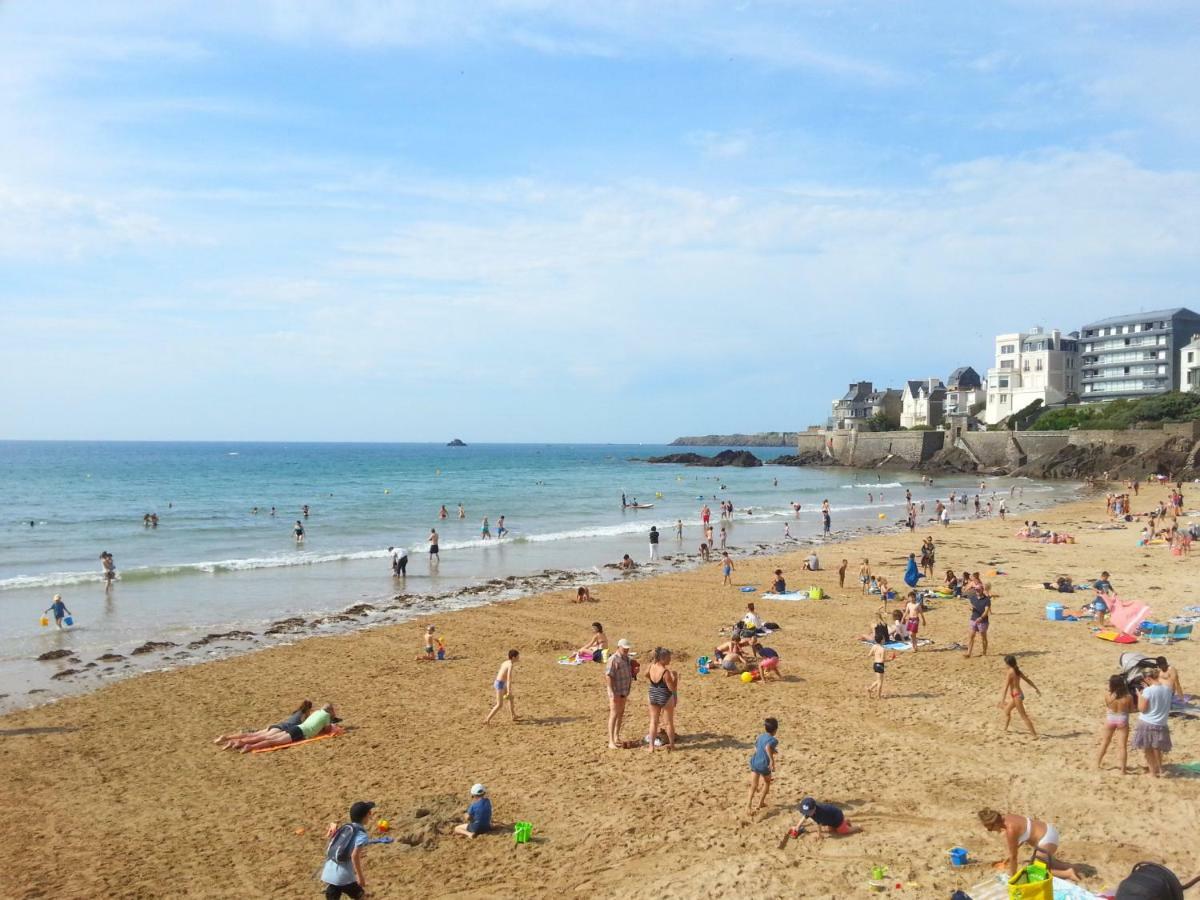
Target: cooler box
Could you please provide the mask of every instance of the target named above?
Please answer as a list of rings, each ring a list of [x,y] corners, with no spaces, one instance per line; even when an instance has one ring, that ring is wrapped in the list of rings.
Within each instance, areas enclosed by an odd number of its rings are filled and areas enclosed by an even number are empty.
[[[1060,603],[1051,603],[1046,605],[1046,620],[1059,621],[1064,620],[1064,606]]]

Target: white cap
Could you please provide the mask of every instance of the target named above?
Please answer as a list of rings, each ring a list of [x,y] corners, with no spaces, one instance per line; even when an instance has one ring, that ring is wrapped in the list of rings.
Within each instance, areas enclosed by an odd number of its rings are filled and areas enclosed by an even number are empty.
[[[60,594],[56,594],[52,597],[54,602],[58,602],[62,600],[62,595]]]
[[[476,783],[471,787],[470,794],[473,796],[481,796],[486,794],[486,787],[480,783]]]
[[[625,649],[632,649],[631,643],[627,639],[621,638],[617,643],[618,648]]]

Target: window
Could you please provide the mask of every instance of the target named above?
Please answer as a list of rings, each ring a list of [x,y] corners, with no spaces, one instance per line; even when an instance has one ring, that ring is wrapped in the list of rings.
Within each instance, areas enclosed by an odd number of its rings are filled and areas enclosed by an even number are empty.
[[[1069,392],[1073,390],[1073,379],[1071,376],[1067,376],[1065,380],[1065,386],[1067,391]]]
[[[1035,371],[1043,371],[1043,359],[1039,358],[1035,360]]]
[[[1015,350],[1015,345],[1008,344],[1010,345],[1002,345],[1000,349],[1001,354],[1012,354]]]
[[[1187,351],[1187,362],[1191,364],[1194,360],[1194,351]]]
[[[1002,360],[1000,366],[1001,369],[1012,369],[1014,366],[1014,360]]]
[[[998,381],[998,386],[1001,388],[1009,388],[1009,378],[1000,377]]]
[[[1074,360],[1072,357],[1067,357],[1066,362],[1066,368],[1069,369],[1073,368],[1073,364]]]
[[[1023,371],[1029,371],[1029,359],[1024,359],[1022,367]]]
[[[1008,401],[1008,394],[1001,393],[999,396],[999,400],[1000,404],[1006,404]]]

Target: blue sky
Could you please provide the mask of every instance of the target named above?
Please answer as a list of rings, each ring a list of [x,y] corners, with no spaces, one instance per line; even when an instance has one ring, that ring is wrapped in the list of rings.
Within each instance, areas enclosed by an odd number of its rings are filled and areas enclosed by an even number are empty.
[[[860,378],[888,384],[990,363],[993,334],[1039,324],[1073,330],[1091,318],[1200,302],[1200,105],[1200,10],[1189,0],[1034,0],[990,3],[449,0],[300,0],[76,3],[41,0],[0,5],[0,438],[655,441],[679,434],[797,428],[825,419],[831,398]]]

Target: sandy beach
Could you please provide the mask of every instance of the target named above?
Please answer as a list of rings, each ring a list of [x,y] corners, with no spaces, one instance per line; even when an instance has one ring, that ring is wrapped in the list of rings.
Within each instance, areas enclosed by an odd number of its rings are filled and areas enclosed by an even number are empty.
[[[1062,833],[1061,857],[1084,868],[1090,889],[1113,888],[1138,860],[1160,860],[1185,878],[1200,873],[1200,777],[1148,778],[1140,752],[1129,750],[1133,775],[1120,777],[1112,750],[1102,773],[1095,766],[1105,689],[1122,647],[1093,638],[1087,622],[1045,622],[1044,606],[1059,597],[1033,585],[1062,574],[1089,580],[1107,568],[1121,597],[1144,599],[1161,620],[1200,600],[1194,585],[1197,561],[1135,546],[1139,525],[1103,532],[1104,496],[1041,511],[1039,521],[1078,536],[1075,545],[1043,545],[1013,538],[1018,522],[991,519],[871,537],[822,548],[823,573],[801,573],[803,552],[739,560],[733,582],[765,589],[777,565],[793,587],[821,586],[832,595],[823,601],[773,603],[722,585],[719,566],[599,587],[595,604],[571,604],[571,589],[351,634],[316,639],[176,671],[145,675],[51,705],[10,714],[0,722],[0,759],[6,774],[0,832],[14,866],[0,894],[31,897],[319,896],[324,828],[357,799],[373,800],[397,842],[367,848],[366,869],[371,896],[613,896],[631,892],[693,898],[731,888],[752,896],[847,897],[865,895],[872,865],[887,866],[894,896],[943,897],[986,879],[1003,843],[980,826],[974,811],[985,806],[1055,822]],[[868,648],[854,640],[873,620],[880,601],[862,596],[855,573],[863,556],[898,586],[904,562],[928,533],[937,541],[937,569],[995,571],[990,654],[968,660],[948,647],[966,638],[968,606],[960,600],[940,601],[928,615],[930,646],[889,663],[884,701],[864,697],[871,677]],[[605,749],[606,698],[600,665],[560,666],[556,658],[585,642],[596,619],[612,641],[628,637],[645,665],[656,644],[674,649],[680,680],[675,753]],[[719,674],[697,675],[695,665],[750,600],[782,629],[768,640],[782,656],[783,683],[747,684]],[[246,756],[217,750],[209,741],[220,732],[278,721],[304,698],[337,704],[349,731],[337,738],[269,754]],[[808,838],[777,847],[804,795],[839,804],[864,834],[819,842]],[[779,718],[780,765],[766,810],[747,815],[748,758],[765,715]],[[1008,652],[1043,691],[1026,705],[1043,738],[1033,741],[1016,721],[1007,735],[998,709]],[[500,831],[470,842],[451,836],[475,781],[488,785]],[[502,711],[485,729],[494,673],[510,647],[522,650],[514,684],[521,724]],[[1200,641],[1161,647],[1141,641],[1134,649],[1177,662],[1186,689],[1200,682]],[[1200,719],[1171,719],[1172,763],[1200,761]],[[635,682],[623,733],[636,739],[647,727],[645,678]],[[444,637],[451,658],[439,663],[414,661],[430,620]],[[965,846],[978,863],[951,869],[946,849]],[[534,842],[515,846],[510,824],[532,821]],[[1166,491],[1144,489],[1134,511],[1148,510]],[[850,560],[846,588],[839,589],[835,570],[843,557]]]

